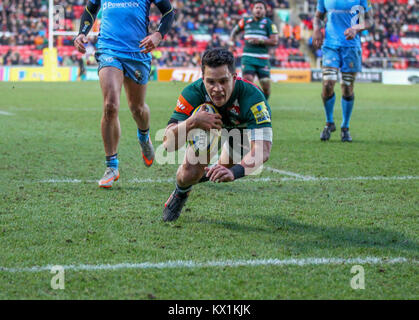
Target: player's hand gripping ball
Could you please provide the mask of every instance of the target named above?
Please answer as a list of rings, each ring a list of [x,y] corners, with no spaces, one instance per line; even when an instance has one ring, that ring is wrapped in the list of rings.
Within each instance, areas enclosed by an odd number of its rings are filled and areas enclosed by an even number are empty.
[[[218,150],[218,147],[221,135],[221,130],[213,129],[206,131],[200,128],[196,128],[191,130],[188,134],[188,142],[194,150],[196,155],[207,153],[209,154],[213,152]],[[209,103],[204,103],[197,107],[192,114],[192,116],[194,115],[202,109],[207,112],[211,114],[219,114],[219,113],[216,107]]]

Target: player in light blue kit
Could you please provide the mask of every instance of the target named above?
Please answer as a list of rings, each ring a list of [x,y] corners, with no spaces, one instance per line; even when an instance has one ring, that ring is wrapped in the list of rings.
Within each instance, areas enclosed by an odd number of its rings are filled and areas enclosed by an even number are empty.
[[[343,120],[341,126],[341,142],[353,142],[349,130],[349,124],[354,104],[354,84],[357,72],[360,72],[362,68],[362,58],[359,32],[371,28],[373,24],[372,14],[371,9],[366,0],[318,0],[317,9],[314,20],[314,26],[313,43],[316,48],[321,48],[323,41],[323,34],[321,30],[323,26],[323,22],[326,16],[327,18],[325,29],[325,40],[322,48],[323,56],[323,83],[322,96],[326,117],[326,125],[319,138],[323,141],[329,140],[332,132],[336,130],[333,118],[333,113],[335,101],[334,87],[340,70],[342,75],[341,79],[342,95],[342,114]]]
[[[75,39],[74,44],[80,53],[86,53],[87,35],[94,23],[97,14],[102,8],[102,18],[96,57],[99,65],[98,70],[103,96],[103,114],[101,122],[101,129],[106,157],[107,168],[103,177],[99,182],[99,187],[106,188],[112,187],[113,182],[119,179],[117,150],[120,138],[120,125],[118,115],[121,89],[124,84],[129,107],[138,128],[137,135],[141,147],[143,160],[147,167],[152,165],[154,158],[154,152],[149,133],[149,124],[150,110],[145,101],[146,89],[151,67],[151,51],[156,48],[164,36],[170,29],[174,19],[174,12],[169,0],[89,0],[81,18],[79,35]],[[153,1],[163,15],[158,31],[148,35],[150,5]]]

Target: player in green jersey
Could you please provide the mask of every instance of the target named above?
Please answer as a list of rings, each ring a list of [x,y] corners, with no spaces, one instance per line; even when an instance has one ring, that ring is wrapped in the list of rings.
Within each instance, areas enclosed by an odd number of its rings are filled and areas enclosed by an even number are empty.
[[[178,218],[193,185],[203,181],[222,182],[230,182],[260,170],[263,164],[269,158],[272,142],[271,109],[261,90],[252,83],[237,77],[235,70],[234,58],[232,53],[224,49],[216,48],[205,51],[202,59],[202,78],[187,86],[182,92],[166,129],[163,143],[166,150],[172,152],[183,146],[190,131],[197,128],[207,131],[214,129],[219,130],[223,128],[223,133],[227,135],[222,151],[217,163],[209,168],[209,156],[203,161],[196,161],[195,152],[191,146],[187,146],[184,161],[177,171],[176,180],[176,188],[167,201],[165,205],[163,216],[163,221],[173,221]],[[195,109],[204,103],[211,103],[220,114],[211,114],[202,109],[194,113]]]
[[[252,11],[253,17],[241,19],[231,32],[230,39],[233,44],[237,34],[244,31],[245,45],[242,56],[242,72],[244,79],[253,82],[256,74],[258,78],[266,99],[268,99],[270,94],[270,77],[269,46],[278,46],[278,31],[276,26],[269,18],[265,17],[266,13],[266,4],[262,1],[254,1]]]

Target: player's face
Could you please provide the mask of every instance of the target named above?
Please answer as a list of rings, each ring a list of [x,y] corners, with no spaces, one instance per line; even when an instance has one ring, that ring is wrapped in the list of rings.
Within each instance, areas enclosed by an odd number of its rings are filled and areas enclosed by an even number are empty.
[[[227,64],[219,67],[213,68],[206,66],[204,72],[203,77],[203,81],[207,92],[215,106],[220,107],[224,105],[229,99],[233,91],[235,82],[236,74],[232,74],[229,70]]]
[[[254,5],[252,13],[256,19],[260,19],[266,16],[266,11],[264,5],[260,3],[256,3],[258,4]]]

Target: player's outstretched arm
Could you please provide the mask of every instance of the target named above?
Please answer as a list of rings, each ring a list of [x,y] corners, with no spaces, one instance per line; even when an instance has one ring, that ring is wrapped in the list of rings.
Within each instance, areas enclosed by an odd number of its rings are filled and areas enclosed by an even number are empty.
[[[99,12],[101,0],[96,0],[94,1],[89,1],[81,17],[79,32],[78,36],[74,40],[74,45],[79,52],[84,53],[86,52],[85,44],[88,42],[87,37],[89,32],[93,26],[98,12]]]
[[[362,14],[360,14],[359,23],[345,30],[344,35],[345,35],[347,40],[351,40],[355,38],[358,33],[369,29],[374,25],[374,21],[372,12],[372,8],[371,8],[366,12]]]
[[[213,129],[220,130],[222,127],[222,120],[221,115],[217,114],[211,114],[207,112],[203,109],[202,109],[184,121],[177,123],[171,123],[167,126],[164,137],[163,142],[164,147],[168,152],[172,152],[177,150],[184,145],[187,139],[187,136],[190,130],[197,128],[207,131]]]
[[[169,0],[160,0],[155,2],[155,3],[162,15],[162,18],[159,25],[158,30],[152,34],[146,37],[141,41],[140,46],[142,48],[141,53],[148,53],[157,48],[161,41],[171,28],[175,19],[175,15],[171,4]]]
[[[318,49],[322,46],[324,37],[322,31],[322,29],[324,25],[325,13],[318,11],[316,11],[315,16],[313,22],[313,44],[314,48]]]
[[[219,164],[215,165],[210,168],[205,168],[206,174],[210,181],[215,182],[230,182],[240,178],[251,174],[260,168],[262,164],[266,162],[269,158],[271,150],[272,144],[270,141],[262,140],[251,141],[251,151],[245,155],[240,164],[237,164],[230,168],[227,168]]]

